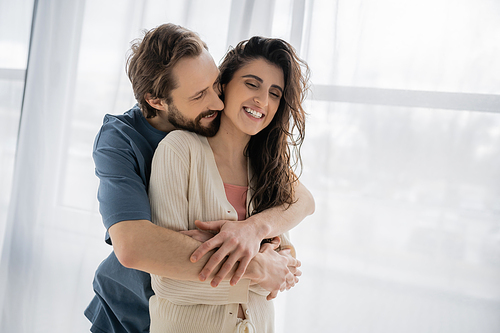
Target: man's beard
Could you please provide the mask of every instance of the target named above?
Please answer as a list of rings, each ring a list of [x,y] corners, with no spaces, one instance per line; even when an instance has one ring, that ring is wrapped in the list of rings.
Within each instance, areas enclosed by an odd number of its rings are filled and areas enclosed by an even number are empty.
[[[186,119],[173,103],[168,105],[168,120],[171,124],[177,128],[193,132],[203,136],[210,137],[214,136],[218,132],[220,125],[220,111],[206,111],[197,116],[194,120],[190,120]],[[201,119],[206,116],[211,114],[215,112],[218,113],[215,119],[211,121],[207,128],[201,125]]]

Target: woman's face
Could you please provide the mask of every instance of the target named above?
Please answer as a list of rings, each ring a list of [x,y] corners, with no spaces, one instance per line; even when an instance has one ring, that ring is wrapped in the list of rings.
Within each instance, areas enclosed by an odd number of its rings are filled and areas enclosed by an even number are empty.
[[[282,69],[275,65],[263,59],[259,58],[250,62],[235,72],[232,79],[224,88],[225,102],[224,115],[232,122],[234,126],[242,132],[249,135],[255,135],[270,124],[277,110],[284,91],[284,77]]]

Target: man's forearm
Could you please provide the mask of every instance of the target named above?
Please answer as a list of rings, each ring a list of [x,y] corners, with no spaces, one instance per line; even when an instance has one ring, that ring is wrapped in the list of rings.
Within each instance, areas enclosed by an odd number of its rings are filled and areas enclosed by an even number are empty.
[[[199,273],[215,251],[210,251],[195,263],[190,261],[190,256],[201,243],[190,237],[175,231],[158,226],[146,220],[121,221],[110,227],[109,231],[115,253],[120,263],[126,267],[143,271],[148,273],[180,280],[199,281]],[[249,265],[249,273],[243,277],[250,279],[254,283],[265,279],[264,267],[269,265],[263,264],[261,257],[251,261]],[[223,260],[206,279],[211,280],[216,274],[224,262]],[[224,280],[230,280],[237,268],[236,264]]]
[[[124,221],[114,224],[109,230],[115,253],[120,263],[126,267],[135,269],[158,275],[181,280],[188,280],[197,281],[200,271],[213,253],[212,250],[195,263],[193,263],[189,260],[190,256],[201,243],[194,239],[181,233],[158,226],[146,220],[135,220],[133,221]]]
[[[254,223],[258,233],[262,239],[275,237],[290,230],[301,222],[306,216],[310,215],[314,212],[315,208],[314,198],[304,185],[298,183],[295,189],[295,198],[296,202],[290,206],[286,205],[271,208],[252,216],[248,219]]]

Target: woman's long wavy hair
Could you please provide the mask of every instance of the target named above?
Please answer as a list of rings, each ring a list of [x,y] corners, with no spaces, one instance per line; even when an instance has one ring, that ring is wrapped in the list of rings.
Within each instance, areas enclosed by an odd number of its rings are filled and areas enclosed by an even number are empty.
[[[241,42],[227,53],[220,67],[219,84],[222,99],[224,100],[223,86],[231,81],[235,72],[243,66],[256,59],[264,59],[282,69],[284,76],[284,91],[277,111],[272,121],[267,127],[251,138],[245,150],[245,155],[249,157],[253,172],[252,184],[253,195],[250,201],[255,206],[251,214],[257,213],[269,208],[285,204],[291,205],[294,201],[294,187],[299,178],[294,171],[298,165],[302,166],[300,150],[305,134],[305,112],[302,106],[308,87],[309,70],[307,64],[299,58],[291,45],[283,40],[275,38],[252,37],[251,39]]]

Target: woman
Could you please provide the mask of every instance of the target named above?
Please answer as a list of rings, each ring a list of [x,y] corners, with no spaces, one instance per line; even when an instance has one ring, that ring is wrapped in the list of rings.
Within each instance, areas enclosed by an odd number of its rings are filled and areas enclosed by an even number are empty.
[[[301,64],[308,68],[296,55],[292,47],[282,40],[255,37],[240,43],[228,53],[220,67],[219,85],[225,108],[220,117],[220,129],[215,136],[208,138],[184,131],[173,131],[159,144],[153,160],[149,193],[154,223],[178,231],[195,229],[194,220],[243,220],[248,216],[278,205],[293,204],[294,188],[299,179],[293,171],[294,162],[300,162],[300,149],[304,136],[305,113],[301,105],[304,98],[307,76],[301,73]],[[213,289],[208,282],[180,281],[152,275],[152,284],[155,295],[150,300],[151,332],[260,332],[274,332],[274,313],[272,302],[266,300],[267,291],[257,285],[249,286],[249,280],[242,280],[232,288],[226,280]],[[281,235],[281,246],[287,247],[291,245],[286,235]],[[293,161],[292,149],[297,150]]]

